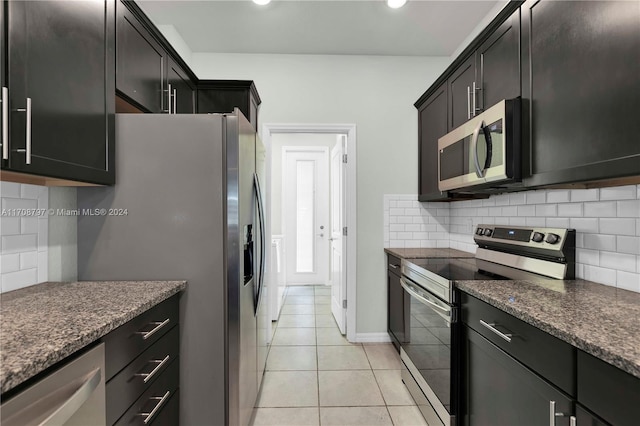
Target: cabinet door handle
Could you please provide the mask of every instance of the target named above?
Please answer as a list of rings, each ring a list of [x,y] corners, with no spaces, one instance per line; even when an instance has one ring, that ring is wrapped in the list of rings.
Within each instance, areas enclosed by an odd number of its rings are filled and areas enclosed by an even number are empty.
[[[31,164],[31,154],[32,132],[32,102],[31,98],[27,97],[26,100],[26,108],[20,108],[15,111],[26,113],[26,136],[25,140],[26,144],[25,149],[17,149],[16,151],[21,153],[24,152],[25,154],[25,164]]]
[[[477,113],[479,110],[476,105],[476,92],[480,89],[476,87],[476,83],[474,80],[473,84],[472,91],[471,97],[472,95],[472,107],[473,115],[474,117],[478,114]]]
[[[2,107],[2,160],[8,160],[9,156],[9,145],[8,122],[9,113],[8,106],[8,87],[2,87],[2,93],[1,97]]]
[[[177,96],[177,91],[174,87],[173,89],[173,114],[176,114]]]
[[[149,323],[157,326],[153,328],[153,329],[147,332],[139,331],[135,333],[137,334],[142,334],[143,341],[144,340],[146,340],[170,322],[170,318],[167,318],[167,319],[161,322],[155,322]]]
[[[150,360],[149,363],[156,363],[158,364],[151,372],[147,373],[142,373],[134,374],[137,376],[143,377],[143,382],[146,383],[153,378],[154,375],[158,373],[165,364],[169,361],[171,355],[167,355],[164,359],[160,360]]]
[[[559,417],[564,417],[568,414],[556,412],[556,402],[554,401],[549,401],[549,426],[555,426],[556,424],[556,418]],[[571,426],[575,426],[576,424],[576,419],[574,416],[570,416],[570,424]]]
[[[479,323],[503,339],[508,342],[511,342],[512,334],[506,334],[501,332],[495,328],[496,323],[488,323],[483,320],[480,320]]]
[[[168,87],[168,113],[170,114],[174,113],[172,111],[172,104],[171,100],[172,94],[172,86],[169,82]]]
[[[149,424],[158,411],[161,409],[165,402],[170,396],[170,391],[168,391],[161,397],[152,397],[148,399],[153,400],[157,400],[159,401],[150,412],[146,413],[139,413],[139,415],[145,417],[143,421],[144,425]]]
[[[570,426],[577,426],[577,418],[575,416],[571,416],[570,419]]]
[[[471,87],[468,86],[467,89],[467,119],[470,119],[471,117]]]

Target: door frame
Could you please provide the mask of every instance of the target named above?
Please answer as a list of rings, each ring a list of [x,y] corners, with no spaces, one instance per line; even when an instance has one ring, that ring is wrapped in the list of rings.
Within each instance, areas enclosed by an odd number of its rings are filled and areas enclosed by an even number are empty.
[[[282,205],[281,210],[283,218],[291,220],[287,213],[289,210],[287,203],[288,199],[285,197],[288,193],[290,184],[287,184],[286,176],[287,172],[286,168],[287,166],[286,162],[287,154],[294,152],[301,153],[306,152],[321,153],[324,157],[327,167],[325,171],[330,177],[330,157],[329,148],[324,146],[304,145],[298,145],[294,146],[286,145],[282,147],[282,163],[281,177],[283,182],[282,187]],[[285,236],[285,253],[291,254],[293,236],[288,234],[283,228],[282,232]],[[329,250],[326,250],[327,259],[324,265],[327,279],[329,282],[331,274],[329,268],[330,259]],[[326,223],[330,224],[330,206],[327,209],[327,218]],[[330,199],[330,187],[328,183],[326,193],[328,202]],[[314,233],[319,231],[314,226]],[[292,262],[288,262],[287,258],[287,264],[291,265]],[[286,275],[290,272],[286,270]]]
[[[357,209],[356,202],[357,198],[356,183],[356,155],[357,149],[356,124],[292,124],[264,123],[262,127],[261,138],[266,148],[266,187],[271,189],[272,181],[272,174],[271,165],[272,159],[271,138],[273,134],[313,133],[318,134],[345,134],[347,138],[346,156],[348,160],[346,164],[345,177],[347,181],[345,199],[345,226],[349,230],[345,241],[347,246],[345,263],[347,267],[346,275],[347,301],[347,341],[356,342],[357,274],[357,225],[356,217]],[[267,241],[271,241],[271,221],[270,214],[266,214],[266,229]],[[270,191],[266,191],[266,211],[271,213],[272,203]],[[266,266],[270,269],[271,261],[271,251],[267,250]],[[271,289],[271,273],[265,274]],[[272,308],[271,303],[268,308]]]

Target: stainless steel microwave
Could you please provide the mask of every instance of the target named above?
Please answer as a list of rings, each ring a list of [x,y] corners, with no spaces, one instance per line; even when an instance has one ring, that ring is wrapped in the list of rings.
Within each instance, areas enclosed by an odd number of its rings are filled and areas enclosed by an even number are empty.
[[[498,190],[521,180],[521,153],[520,98],[510,100],[503,100],[447,134],[438,140],[438,161],[439,191],[473,191],[487,189]]]

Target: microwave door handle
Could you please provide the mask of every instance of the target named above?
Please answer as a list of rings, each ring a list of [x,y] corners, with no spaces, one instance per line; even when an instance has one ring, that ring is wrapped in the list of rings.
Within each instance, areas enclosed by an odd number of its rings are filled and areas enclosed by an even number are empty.
[[[480,131],[482,128],[484,123],[481,119],[477,126],[474,130],[472,137],[471,144],[471,150],[473,153],[474,159],[474,163],[476,174],[478,178],[484,178],[484,172],[480,166],[478,156],[477,147],[479,136]]]
[[[483,126],[482,130],[485,138],[486,144],[486,157],[484,167],[482,170],[483,177],[486,173],[486,170],[490,167],[492,159],[493,149],[491,136],[491,132],[488,126]]]

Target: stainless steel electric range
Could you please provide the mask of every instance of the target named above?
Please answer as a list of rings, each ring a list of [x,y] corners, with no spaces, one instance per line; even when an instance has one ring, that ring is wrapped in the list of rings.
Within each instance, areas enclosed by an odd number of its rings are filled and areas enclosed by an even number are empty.
[[[500,226],[496,225],[477,225],[474,234],[474,240],[478,246],[475,258],[461,259],[403,259],[401,284],[405,292],[404,313],[410,324],[406,326],[400,352],[403,363],[402,378],[429,425],[456,425],[460,404],[460,354],[461,334],[459,299],[458,292],[455,288],[455,282],[465,280],[514,280],[571,279],[575,277],[575,231],[568,229]]]

